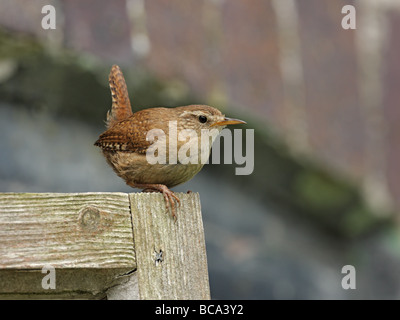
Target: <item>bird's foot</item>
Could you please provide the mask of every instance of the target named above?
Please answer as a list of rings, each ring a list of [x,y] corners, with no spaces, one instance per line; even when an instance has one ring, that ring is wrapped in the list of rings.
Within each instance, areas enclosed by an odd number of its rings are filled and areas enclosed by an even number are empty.
[[[171,213],[175,221],[177,220],[176,209],[177,205],[180,206],[180,201],[173,191],[170,190],[166,185],[160,184],[134,184],[128,183],[131,187],[138,188],[142,188],[144,193],[145,192],[158,192],[162,193],[164,198],[167,210],[171,209]]]

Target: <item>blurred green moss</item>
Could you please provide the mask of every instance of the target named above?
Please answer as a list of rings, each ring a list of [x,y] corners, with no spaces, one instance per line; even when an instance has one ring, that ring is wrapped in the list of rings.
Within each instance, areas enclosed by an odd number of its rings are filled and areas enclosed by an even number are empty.
[[[54,115],[71,117],[83,120],[88,123],[96,124],[103,123],[107,111],[111,106],[111,96],[108,86],[108,74],[111,66],[97,61],[89,56],[83,58],[77,54],[69,51],[50,52],[37,41],[27,36],[20,36],[0,31],[0,61],[13,61],[16,67],[12,74],[0,84],[0,95],[2,100],[26,108],[48,112]],[[192,100],[184,86],[174,83],[169,83],[161,81],[150,73],[142,69],[133,67],[123,69],[131,99],[131,103],[136,110],[148,107],[184,104]]]
[[[309,171],[305,170],[300,172],[294,179],[293,186],[294,193],[299,201],[306,204],[315,210],[318,210],[322,214],[329,213],[329,211],[341,209],[350,204],[352,199],[354,196],[354,192],[349,185],[337,180],[323,172]],[[331,210],[326,211],[327,207]]]
[[[33,38],[23,34],[15,33],[11,34],[0,28],[0,59],[11,58],[15,59],[28,58],[41,52],[42,52],[43,48],[41,44]]]

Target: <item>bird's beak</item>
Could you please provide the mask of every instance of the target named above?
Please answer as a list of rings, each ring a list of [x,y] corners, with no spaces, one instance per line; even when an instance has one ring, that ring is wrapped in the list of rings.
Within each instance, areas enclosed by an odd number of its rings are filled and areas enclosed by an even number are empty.
[[[225,117],[223,121],[220,121],[213,124],[209,127],[218,126],[224,126],[234,124],[246,124],[246,122],[238,119],[234,119]]]

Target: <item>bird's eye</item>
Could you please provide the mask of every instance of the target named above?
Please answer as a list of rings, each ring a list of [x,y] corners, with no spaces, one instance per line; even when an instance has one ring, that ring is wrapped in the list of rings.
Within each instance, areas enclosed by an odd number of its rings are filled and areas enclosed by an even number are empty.
[[[207,117],[203,115],[200,115],[199,118],[200,123],[206,123],[207,121]]]

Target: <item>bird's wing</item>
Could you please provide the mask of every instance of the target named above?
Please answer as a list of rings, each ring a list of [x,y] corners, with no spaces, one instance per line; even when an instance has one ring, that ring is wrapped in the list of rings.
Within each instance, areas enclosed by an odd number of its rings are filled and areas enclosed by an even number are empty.
[[[146,132],[143,131],[126,128],[126,121],[120,121],[100,135],[98,140],[95,143],[95,145],[100,147],[104,150],[113,151],[121,151],[130,152],[145,153],[147,149],[152,143],[146,140]],[[122,125],[125,129],[120,129]]]

